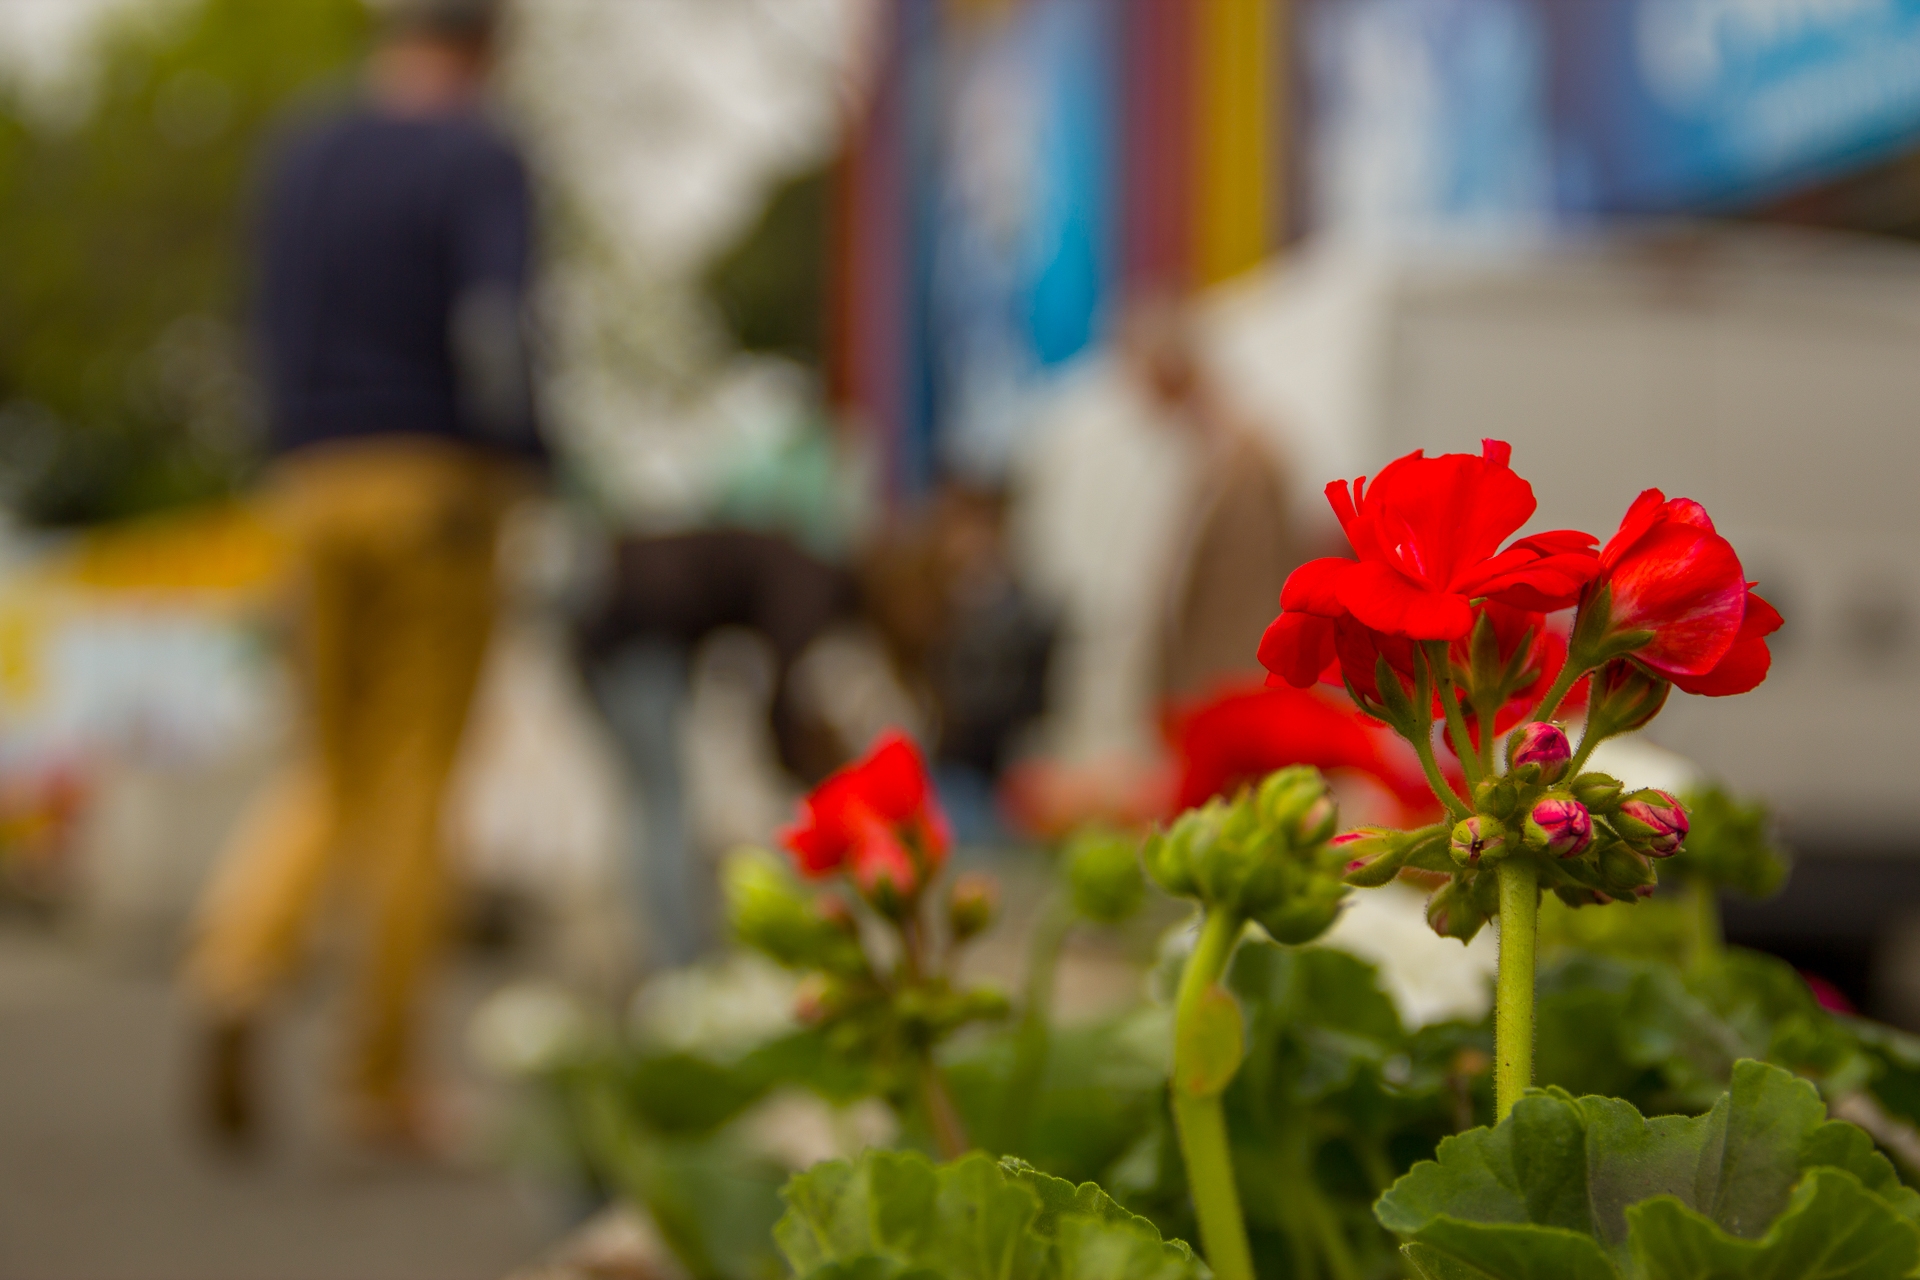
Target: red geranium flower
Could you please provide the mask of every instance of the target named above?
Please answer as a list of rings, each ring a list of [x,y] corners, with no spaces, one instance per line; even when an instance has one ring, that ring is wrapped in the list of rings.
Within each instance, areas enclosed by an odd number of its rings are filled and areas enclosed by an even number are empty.
[[[1454,640],[1466,636],[1474,623],[1473,600],[1484,598],[1525,610],[1550,611],[1571,605],[1597,570],[1591,535],[1559,530],[1519,540],[1501,551],[1500,544],[1531,517],[1537,505],[1529,484],[1509,468],[1510,446],[1487,439],[1480,455],[1450,454],[1428,459],[1420,450],[1388,464],[1368,487],[1366,479],[1330,483],[1326,491],[1357,558],[1321,558],[1298,568],[1282,589],[1282,616],[1269,631],[1260,656],[1269,670],[1299,688],[1315,682],[1334,659],[1337,620],[1348,617],[1380,635],[1417,640]]]
[[[1198,705],[1176,710],[1169,715],[1168,734],[1180,759],[1180,775],[1174,811],[1194,807],[1217,795],[1226,795],[1287,765],[1308,764],[1324,769],[1353,769],[1375,777],[1404,804],[1417,811],[1432,807],[1432,798],[1416,768],[1398,768],[1383,747],[1399,745],[1349,709],[1336,705],[1318,693],[1284,687],[1231,687]]]
[[[1749,582],[1742,624],[1733,644],[1713,669],[1701,676],[1674,675],[1673,683],[1686,692],[1709,696],[1724,696],[1747,692],[1763,682],[1770,668],[1770,650],[1765,638],[1783,626],[1783,618],[1771,605],[1751,589],[1753,585]]]
[[[867,757],[832,774],[802,802],[799,820],[781,833],[780,840],[793,854],[802,874],[816,878],[847,870],[864,896],[874,901],[911,899],[944,863],[951,839],[919,750],[901,732],[884,733]]]
[[[1764,638],[1782,624],[1777,611],[1752,592],[1736,553],[1698,503],[1685,499],[1667,500],[1659,489],[1649,489],[1640,494],[1599,556],[1602,573],[1588,593],[1610,589],[1606,634],[1646,633],[1646,639],[1627,652],[1646,669],[1691,692],[1718,695],[1746,692],[1764,679],[1771,660]]]

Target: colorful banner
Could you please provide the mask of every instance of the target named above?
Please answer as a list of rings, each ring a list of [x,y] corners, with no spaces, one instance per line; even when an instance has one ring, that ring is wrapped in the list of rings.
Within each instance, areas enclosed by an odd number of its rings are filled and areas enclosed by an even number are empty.
[[[909,501],[945,474],[992,482],[1003,471],[1036,395],[1057,369],[1101,341],[1128,295],[1211,284],[1252,267],[1274,252],[1285,236],[1288,0],[900,0],[881,8],[883,55],[851,136],[837,187],[829,387],[882,441],[895,497]]]
[[[1575,213],[1664,212],[1718,206],[1761,198],[1835,174],[1911,146],[1920,132],[1920,0],[1609,0],[1608,4],[1534,0],[1549,21],[1553,45],[1557,191],[1560,208]]]

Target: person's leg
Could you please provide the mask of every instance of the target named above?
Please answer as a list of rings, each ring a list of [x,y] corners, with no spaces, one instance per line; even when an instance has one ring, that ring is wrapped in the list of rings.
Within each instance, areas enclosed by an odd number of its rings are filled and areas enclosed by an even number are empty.
[[[256,1023],[298,965],[310,924],[339,848],[327,747],[351,713],[345,642],[355,629],[352,583],[332,548],[310,478],[296,466],[283,473],[265,504],[289,547],[295,644],[292,652],[303,720],[298,754],[254,798],[234,829],[202,896],[183,973],[186,992],[207,1023],[205,1119],[213,1136],[231,1145],[246,1145],[258,1129],[252,1062]]]
[[[500,501],[483,468],[463,458],[419,459],[387,520],[362,543],[368,566],[365,633],[356,699],[362,719],[350,750],[349,794],[343,792],[343,837],[350,845],[366,923],[364,949],[349,993],[347,1090],[353,1118],[364,1138],[408,1142],[419,1138],[414,1037],[420,991],[442,939],[449,895],[448,873],[440,836],[441,810],[485,649],[495,607],[494,548]]]
[[[685,801],[680,745],[688,695],[688,660],[684,646],[664,636],[634,640],[596,659],[589,671],[589,685],[630,772],[639,801],[639,817],[631,823],[633,889],[648,925],[650,959],[660,967],[678,967],[695,961],[710,940],[712,907],[695,863]]]

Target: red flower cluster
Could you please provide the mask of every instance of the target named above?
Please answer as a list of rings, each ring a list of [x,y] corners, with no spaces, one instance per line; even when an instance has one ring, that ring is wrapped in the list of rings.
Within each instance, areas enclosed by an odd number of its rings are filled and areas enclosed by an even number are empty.
[[[881,906],[896,906],[911,901],[939,870],[948,853],[951,837],[918,749],[898,731],[884,734],[865,758],[831,775],[802,802],[799,820],[781,833],[781,843],[791,851],[802,874],[818,879],[845,870],[865,898]]]
[[[1583,673],[1609,657],[1627,655],[1651,674],[1690,692],[1717,695],[1745,692],[1763,680],[1770,660],[1765,637],[1781,625],[1780,617],[1746,582],[1737,556],[1697,503],[1648,490],[1634,503],[1613,539],[1596,553],[1594,536],[1558,530],[1500,545],[1533,515],[1536,504],[1530,485],[1509,468],[1510,446],[1489,439],[1480,454],[1408,455],[1388,465],[1374,481],[1336,482],[1326,489],[1355,557],[1312,560],[1290,576],[1258,655],[1273,679],[1303,689],[1321,678],[1346,684],[1369,703],[1381,700],[1376,676],[1381,658],[1410,692],[1418,672],[1415,641],[1444,641],[1470,726],[1474,718],[1472,636],[1483,618],[1491,625],[1497,667],[1511,678],[1500,686],[1496,731],[1521,720],[1571,659]],[[1593,643],[1571,655],[1544,615],[1577,604],[1594,624],[1575,631]]]
[[[1330,483],[1326,493],[1357,558],[1325,558],[1304,564],[1284,585],[1281,614],[1263,642],[1261,655],[1268,668],[1299,688],[1313,683],[1337,660],[1348,678],[1372,683],[1372,671],[1356,671],[1352,660],[1383,638],[1454,641],[1468,636],[1476,622],[1473,601],[1483,599],[1522,610],[1547,612],[1571,605],[1596,571],[1591,535],[1561,530],[1520,540],[1502,550],[1500,545],[1532,516],[1537,504],[1530,485],[1509,468],[1510,446],[1489,439],[1480,455],[1450,454],[1428,459],[1421,450],[1388,464],[1369,486],[1365,478]]]

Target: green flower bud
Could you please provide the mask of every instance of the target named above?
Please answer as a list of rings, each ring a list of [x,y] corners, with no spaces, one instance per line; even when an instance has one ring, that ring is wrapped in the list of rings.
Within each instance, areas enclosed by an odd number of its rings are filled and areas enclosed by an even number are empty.
[[[1426,912],[1429,925],[1439,936],[1456,938],[1464,944],[1472,939],[1486,923],[1489,915],[1476,900],[1475,888],[1460,877],[1456,877],[1438,890],[1428,900]]]
[[[964,942],[982,933],[991,923],[996,913],[999,899],[999,885],[992,877],[978,873],[967,873],[956,878],[949,892],[947,908],[948,923],[952,938],[957,943]]]
[[[1651,888],[1658,880],[1649,859],[1626,845],[1617,841],[1608,843],[1599,853],[1596,866],[1605,892],[1616,898],[1633,895],[1642,886]]]
[[[1474,790],[1474,807],[1477,813],[1485,814],[1504,822],[1516,816],[1521,806],[1521,788],[1514,778],[1501,776],[1484,779]]]
[[[1178,816],[1170,827],[1153,835],[1143,849],[1143,861],[1147,874],[1168,894],[1178,897],[1194,897],[1199,895],[1199,886],[1194,873],[1194,865],[1201,851],[1210,848],[1217,842],[1219,826],[1225,811],[1225,802],[1216,798],[1199,808],[1189,810]]]
[[[1346,885],[1329,877],[1317,877],[1305,885],[1301,891],[1281,899],[1265,909],[1255,913],[1254,918],[1277,943],[1300,945],[1312,941],[1326,931],[1335,922],[1346,899]]]
[[[1404,865],[1414,846],[1414,841],[1404,838],[1408,833],[1377,827],[1362,827],[1337,835],[1329,844],[1329,849],[1340,857],[1342,878],[1349,885],[1368,888],[1381,886],[1395,878]]]
[[[1218,799],[1185,814],[1148,843],[1143,859],[1149,875],[1173,895],[1197,898],[1210,907],[1227,909],[1245,918],[1272,920],[1280,933],[1295,941],[1319,933],[1331,920],[1343,891],[1325,845],[1337,825],[1337,812],[1323,778],[1309,766],[1295,766],[1270,775],[1251,795],[1244,793],[1232,801]]]
[[[1074,838],[1065,855],[1075,912],[1091,922],[1115,925],[1135,915],[1144,900],[1144,881],[1136,839],[1112,832],[1091,831]]]
[[[1337,825],[1337,811],[1324,779],[1312,766],[1296,765],[1274,772],[1261,783],[1256,794],[1255,811],[1259,822],[1265,826],[1279,829],[1290,843],[1297,847],[1323,843],[1333,835]]]
[[[1505,857],[1508,851],[1507,833],[1500,823],[1488,816],[1474,815],[1455,824],[1450,840],[1450,851],[1457,865],[1468,867],[1494,863]]]
[[[1623,792],[1623,786],[1619,781],[1603,773],[1587,772],[1579,775],[1568,787],[1573,796],[1592,813],[1605,815],[1611,813],[1618,804]]]
[[[830,910],[823,914],[813,898],[798,884],[780,861],[762,851],[742,851],[728,859],[722,876],[730,923],[740,941],[786,967],[828,970],[843,973],[864,971],[867,962],[857,937],[857,926],[852,930]]]

